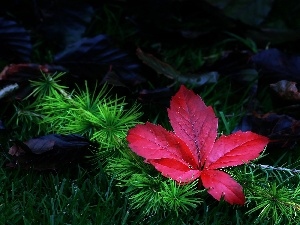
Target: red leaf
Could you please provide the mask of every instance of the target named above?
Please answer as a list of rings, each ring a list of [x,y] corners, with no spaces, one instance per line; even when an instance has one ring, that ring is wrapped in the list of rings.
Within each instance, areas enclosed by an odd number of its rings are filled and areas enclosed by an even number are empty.
[[[201,172],[201,178],[203,186],[208,189],[208,193],[212,195],[215,199],[220,200],[223,196],[225,201],[229,202],[231,204],[236,204],[243,205],[245,202],[245,197],[243,193],[241,185],[239,184],[227,174],[224,172],[216,170],[205,170]]]
[[[222,136],[216,141],[212,150],[206,161],[205,166],[208,169],[215,169],[222,168],[230,166],[235,166],[240,165],[246,163],[250,160],[257,158],[266,145],[268,138],[251,132],[243,132],[239,131],[235,133],[228,136]]]
[[[173,133],[168,131],[161,126],[152,124],[147,122],[145,125],[139,125],[129,130],[127,137],[129,144],[130,148],[134,150],[137,154],[147,159],[145,160],[166,158],[174,159],[185,164],[191,168],[197,169],[198,163],[193,156],[192,153],[185,143]]]
[[[258,157],[260,152],[264,149],[268,142],[267,138],[251,132],[237,132],[228,136],[222,136],[216,140],[218,122],[211,107],[207,107],[204,103],[201,98],[183,86],[172,99],[168,111],[168,115],[174,132],[169,132],[159,125],[155,125],[147,122],[145,125],[139,125],[129,130],[127,138],[130,148],[137,154],[145,158],[145,161],[151,164],[166,177],[169,177],[181,183],[188,183],[200,177],[204,186],[212,196],[218,200],[223,196],[226,201],[232,204],[244,204],[245,198],[241,186],[227,174],[221,171],[215,170],[224,167],[240,165]]]
[[[168,115],[172,126],[176,135],[182,139],[192,151],[194,156],[197,160],[203,164],[207,156],[211,150],[215,141],[217,135],[217,131],[218,121],[211,107],[207,107],[199,96],[195,94],[191,91],[187,89],[182,85],[178,92],[172,99],[170,105],[170,109],[168,109]]]
[[[156,169],[161,172],[165,175],[177,181],[186,183],[194,180],[200,175],[200,171],[198,169],[198,163],[194,158],[190,150],[182,140],[172,133],[166,130],[162,127],[149,123],[144,124],[146,125],[138,125],[134,128],[130,129],[128,133],[127,138],[130,148],[134,151],[139,155],[146,158],[146,162],[148,162],[155,166]],[[192,172],[195,170],[197,172]]]
[[[199,177],[201,172],[197,169],[194,169],[189,166],[178,161],[174,159],[170,159],[162,158],[164,159],[149,160],[150,163],[159,171],[161,171],[163,176],[169,177],[179,183],[188,183],[198,178]]]

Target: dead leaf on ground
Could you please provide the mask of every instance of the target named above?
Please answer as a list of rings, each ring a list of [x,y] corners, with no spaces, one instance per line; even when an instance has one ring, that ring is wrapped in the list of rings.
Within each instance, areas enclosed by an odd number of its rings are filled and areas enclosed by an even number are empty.
[[[47,170],[55,170],[60,169],[67,168],[71,165],[75,165],[81,162],[83,162],[86,156],[90,155],[92,146],[94,149],[95,147],[90,141],[83,137],[78,135],[67,135],[51,134],[48,135],[30,139],[30,140],[24,142],[16,141],[14,145],[9,149],[9,153],[13,158],[11,162],[6,166],[14,168],[20,167],[24,169]]]
[[[290,116],[282,114],[282,115],[274,113],[269,113],[263,114],[253,113],[252,115],[248,115],[243,118],[240,123],[234,130],[252,131],[259,134],[266,136],[270,139],[270,144],[269,142],[268,148],[284,148],[289,149],[294,147],[300,137],[300,121]]]
[[[208,83],[215,83],[217,82],[219,77],[219,73],[215,71],[211,71],[203,73],[191,74],[186,74],[184,75],[175,69],[170,65],[160,60],[151,54],[144,53],[139,47],[136,52],[137,56],[147,65],[157,72],[158,74],[162,74],[168,78],[174,80],[175,80],[181,84],[191,84],[197,87],[201,86]]]
[[[293,101],[299,101],[300,99],[300,92],[298,91],[297,84],[298,83],[290,81],[284,80],[282,80],[276,83],[270,84],[271,89],[275,91],[282,99]]]

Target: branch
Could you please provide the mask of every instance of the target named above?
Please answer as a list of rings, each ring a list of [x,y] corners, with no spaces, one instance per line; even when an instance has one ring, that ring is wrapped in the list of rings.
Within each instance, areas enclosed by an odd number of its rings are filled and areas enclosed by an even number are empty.
[[[260,169],[267,170],[272,170],[285,171],[291,173],[300,173],[300,170],[295,169],[291,169],[282,167],[274,167],[269,165],[257,164],[249,164],[254,167],[259,167]]]

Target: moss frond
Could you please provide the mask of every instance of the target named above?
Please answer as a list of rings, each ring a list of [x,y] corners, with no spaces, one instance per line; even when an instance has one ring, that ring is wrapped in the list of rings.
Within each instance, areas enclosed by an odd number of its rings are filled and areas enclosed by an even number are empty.
[[[44,116],[36,111],[36,103],[32,103],[26,100],[24,100],[20,102],[15,102],[13,105],[15,112],[12,116],[7,122],[7,126],[9,126],[15,133],[16,131],[18,137],[11,137],[12,139],[25,140],[29,138],[30,137],[40,135],[44,132],[45,128],[46,127],[42,124],[39,123],[43,120]]]
[[[125,139],[128,131],[131,127],[137,124],[137,121],[141,114],[138,111],[140,106],[136,105],[131,106],[131,108],[127,110],[125,109],[126,103],[124,102],[124,98],[118,99],[116,99],[109,102],[105,102],[98,106],[98,117],[91,115],[90,120],[93,124],[98,124],[101,128],[94,133],[91,140],[95,140],[107,148],[116,147],[120,146]]]
[[[283,222],[287,224],[293,224],[293,221],[299,220],[300,206],[300,185],[293,186],[286,184],[285,185],[279,184],[274,181],[269,183],[263,187],[256,187],[254,194],[250,199],[256,203],[256,206],[247,212],[249,214],[256,212],[259,212],[258,219],[256,220],[261,221],[266,220],[270,221],[274,224],[280,224]]]
[[[247,204],[250,208],[246,213],[250,215],[257,215],[256,223],[260,223],[264,221],[268,221],[272,224],[294,224],[295,221],[299,221],[300,205],[300,175],[296,173],[292,174],[287,171],[287,168],[279,170],[273,169],[252,164],[245,165],[237,169],[232,170],[234,178],[237,179],[244,189],[245,194],[247,198]]]
[[[177,216],[181,213],[185,214],[191,209],[197,207],[202,201],[200,193],[205,193],[205,190],[198,190],[197,186],[198,182],[197,180],[187,185],[178,185],[175,181],[168,179],[157,173],[153,167],[143,162],[143,159],[135,154],[127,147],[120,152],[120,156],[109,161],[106,170],[116,178],[120,187],[125,188],[124,192],[128,197],[132,207],[141,210],[143,214],[148,216],[159,213],[173,213]]]
[[[75,91],[70,94],[63,92],[57,96],[52,96],[44,97],[44,101],[38,105],[39,112],[45,116],[41,124],[47,124],[49,131],[65,134],[74,133],[86,136],[86,137],[95,141],[100,145],[99,151],[95,151],[96,157],[105,158],[109,153],[106,151],[113,153],[117,147],[123,143],[130,128],[139,123],[138,120],[141,115],[139,111],[140,107],[135,104],[130,107],[128,107],[124,97],[110,97],[108,87],[106,84],[101,87],[99,92],[97,86],[91,92],[86,82],[84,91],[82,90]]]
[[[33,90],[30,95],[27,96],[28,99],[31,96],[33,96],[37,98],[37,99],[41,99],[47,96],[57,96],[63,91],[68,88],[59,84],[60,80],[60,79],[64,74],[65,76],[65,72],[57,72],[52,74],[48,74],[44,73],[41,70],[42,77],[37,80],[30,80],[31,86],[32,88],[33,86]]]

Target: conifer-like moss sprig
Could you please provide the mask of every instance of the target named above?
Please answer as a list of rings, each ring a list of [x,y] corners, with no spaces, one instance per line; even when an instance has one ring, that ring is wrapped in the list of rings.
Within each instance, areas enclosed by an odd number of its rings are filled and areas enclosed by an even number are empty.
[[[282,166],[278,171],[274,166],[272,171],[269,167],[261,167],[254,164],[251,165],[246,165],[232,171],[234,177],[242,183],[247,197],[247,202],[249,209],[246,214],[257,214],[258,216],[256,220],[257,224],[268,220],[272,224],[299,224],[295,221],[299,221],[300,205],[300,176],[297,172],[293,174],[287,171],[288,169],[283,170]]]
[[[94,114],[88,111],[84,112],[86,117],[90,119],[88,120],[93,124],[100,126],[101,129],[95,130],[91,138],[92,140],[96,140],[97,142],[102,144],[103,147],[108,148],[118,147],[122,144],[127,134],[128,129],[136,125],[138,117],[142,114],[138,113],[139,107],[135,104],[130,107],[127,111],[126,108],[125,98],[116,98],[112,100],[103,100],[101,104],[97,105],[97,114]]]
[[[56,72],[52,74],[44,73],[41,70],[41,75],[42,75],[39,79],[35,80],[30,80],[31,86],[33,90],[27,97],[28,99],[31,95],[32,96],[36,97],[37,100],[40,100],[47,96],[50,96],[55,97],[59,95],[59,93],[65,93],[66,88],[68,87],[59,84],[60,80],[61,77],[65,75],[65,72]]]
[[[86,136],[86,137],[99,143],[102,152],[112,153],[110,149],[114,149],[124,142],[128,129],[136,125],[141,114],[138,105],[128,106],[125,101],[125,97],[113,97],[109,96],[109,92],[108,85],[105,84],[101,87],[95,87],[92,92],[89,88],[87,82],[85,82],[85,89],[81,90],[79,87],[74,91],[70,93],[66,91],[66,87],[59,84],[59,78],[65,73],[56,73],[51,75],[47,74],[43,74],[39,80],[31,81],[31,85],[34,89],[29,96],[35,97],[36,101],[36,112],[44,118],[40,122],[41,125],[46,126],[47,133],[52,133],[67,134],[74,133]]]
[[[120,145],[125,139],[128,129],[136,125],[141,114],[139,111],[139,106],[134,104],[133,106],[127,108],[127,105],[124,97],[120,98],[117,97],[111,98],[107,96],[107,85],[104,85],[98,94],[95,94],[95,90],[91,93],[86,83],[86,90],[76,92],[68,98],[62,95],[59,97],[46,97],[44,104],[39,105],[45,116],[44,122],[50,125],[50,128],[54,131],[62,134],[75,133],[85,135],[100,144],[102,148],[114,148]]]
[[[15,111],[12,115],[7,121],[6,123],[9,128],[14,131],[11,135],[13,135],[9,138],[14,139],[21,140],[25,140],[33,136],[35,136],[43,134],[45,130],[45,126],[39,123],[43,120],[43,115],[39,114],[36,110],[36,106],[37,106],[35,102],[33,103],[27,100],[24,100],[20,102],[15,102],[13,105]]]
[[[178,185],[175,181],[166,178],[159,174],[149,165],[143,162],[142,158],[132,153],[128,147],[124,147],[120,152],[119,157],[109,160],[106,170],[118,180],[118,185],[126,190],[123,192],[127,195],[133,209],[137,209],[142,212],[144,216],[150,216],[156,214],[173,214],[177,216],[188,213],[193,208],[198,207],[203,200],[199,196],[200,193],[205,193],[205,191],[197,188],[198,181],[196,181],[186,185]]]
[[[300,185],[293,186],[286,183],[284,184],[274,181],[268,183],[262,187],[255,186],[252,195],[255,195],[249,198],[256,203],[256,206],[247,212],[250,214],[255,212],[259,212],[258,221],[263,221],[267,220],[274,224],[294,224],[295,221],[299,221],[300,205]]]
[[[25,140],[34,136],[42,135],[48,132],[47,128],[45,124],[41,123],[44,119],[44,115],[37,108],[42,105],[45,97],[59,98],[62,94],[66,94],[67,87],[61,85],[57,82],[60,82],[60,78],[66,73],[63,72],[50,74],[41,72],[41,76],[35,80],[30,80],[30,85],[32,89],[31,93],[24,99],[17,101],[13,102],[14,113],[7,119],[6,124],[10,129],[14,131],[11,137],[12,139]]]
[[[107,85],[104,85],[102,89],[96,94],[96,87],[92,93],[85,82],[85,90],[79,90],[70,94],[66,93],[58,96],[49,96],[44,98],[44,103],[40,104],[40,110],[45,114],[45,118],[42,122],[49,125],[49,129],[62,134],[71,133],[77,133],[91,138],[96,130],[101,128],[101,125],[93,124],[88,118],[87,114],[98,116],[98,105],[105,101],[107,97]]]
[[[158,213],[175,213],[177,216],[181,214],[185,214],[189,212],[192,208],[197,208],[203,200],[199,197],[199,193],[205,192],[197,189],[197,182],[193,182],[187,185],[179,185],[174,181],[170,179],[165,179],[159,175],[154,177],[144,174],[136,174],[131,177],[131,179],[126,183],[127,189],[126,193],[129,197],[130,202],[133,208],[138,209],[142,209],[142,212],[146,215],[150,215]]]

